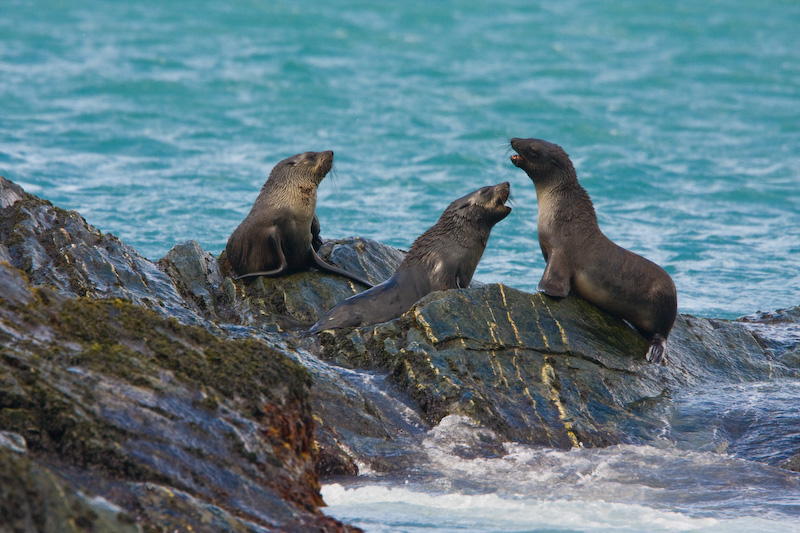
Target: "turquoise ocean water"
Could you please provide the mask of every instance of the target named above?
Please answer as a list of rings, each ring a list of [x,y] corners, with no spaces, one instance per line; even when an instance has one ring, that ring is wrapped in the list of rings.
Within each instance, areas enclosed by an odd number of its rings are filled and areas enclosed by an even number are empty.
[[[593,198],[602,229],[616,242],[661,264],[676,280],[681,312],[724,318],[800,304],[800,2],[742,0],[661,2],[474,0],[432,2],[235,0],[229,2],[5,0],[0,4],[0,174],[59,206],[78,210],[93,226],[116,235],[155,261],[178,242],[193,238],[214,255],[221,252],[230,233],[245,216],[274,163],[304,150],[335,150],[336,172],[321,183],[317,209],[325,238],[360,235],[407,249],[452,200],[483,185],[511,181],[514,212],[495,228],[475,279],[534,291],[544,266],[536,236],[537,197],[528,178],[508,161],[510,137],[539,137],[558,143],[572,156],[581,182]],[[518,530],[533,530],[526,509],[556,518],[535,526],[578,530],[640,526],[653,520],[684,529],[753,525],[747,517],[783,517],[800,512],[796,493],[787,510],[765,504],[748,514],[687,506],[687,522],[654,499],[617,499],[611,508],[599,505],[585,522],[559,522],[571,509],[547,506],[546,500],[484,500],[491,525],[493,507],[509,517],[522,508]],[[370,506],[378,493],[344,489],[325,494],[346,509],[345,517],[384,531],[429,530],[423,517],[402,528],[391,521],[395,510]],[[440,517],[439,509],[463,504],[427,498],[432,488],[406,489],[404,508]],[[609,456],[565,455],[554,461],[561,467],[595,459],[602,463],[626,457],[647,466],[646,447]],[[776,474],[775,486],[798,490],[797,481]],[[727,455],[719,470],[745,468]],[[586,502],[564,483],[567,501]],[[663,468],[677,468],[682,458],[669,456]],[[758,486],[775,502],[782,492]],[[800,431],[796,414],[786,431]],[[519,464],[540,461],[524,455]],[[760,465],[749,474],[761,480]],[[711,460],[703,455],[685,464]]]

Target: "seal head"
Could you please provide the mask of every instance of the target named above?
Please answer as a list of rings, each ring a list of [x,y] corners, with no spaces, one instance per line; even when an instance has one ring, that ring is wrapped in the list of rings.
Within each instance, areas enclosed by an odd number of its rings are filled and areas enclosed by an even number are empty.
[[[525,139],[513,138],[510,145],[518,153],[511,156],[512,163],[526,172],[535,185],[552,185],[565,182],[572,182],[577,183],[576,173],[570,159],[564,150],[558,145],[539,139]]]

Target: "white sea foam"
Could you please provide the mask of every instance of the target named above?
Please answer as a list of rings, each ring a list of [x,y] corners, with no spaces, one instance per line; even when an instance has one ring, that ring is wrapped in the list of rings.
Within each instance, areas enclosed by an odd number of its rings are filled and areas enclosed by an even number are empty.
[[[491,431],[462,416],[450,415],[426,434],[421,443],[429,461],[404,480],[384,479],[373,472],[347,485],[336,483],[322,487],[329,514],[370,531],[463,531],[486,532],[547,530],[574,531],[800,531],[791,514],[800,507],[800,480],[796,474],[724,454],[688,450],[673,446],[618,445],[600,449],[574,449],[565,451],[501,442]]]
[[[652,532],[695,531],[746,531],[750,532],[789,531],[800,531],[800,527],[788,521],[775,521],[758,517],[747,517],[728,519],[694,517],[678,512],[656,509],[642,505],[608,502],[601,500],[551,500],[532,498],[521,495],[512,498],[489,494],[474,495],[453,493],[437,494],[410,488],[375,485],[347,488],[339,484],[323,485],[322,494],[328,506],[326,513],[363,528],[368,532],[388,531],[397,532],[440,531],[501,532],[548,530],[569,531],[648,531]]]

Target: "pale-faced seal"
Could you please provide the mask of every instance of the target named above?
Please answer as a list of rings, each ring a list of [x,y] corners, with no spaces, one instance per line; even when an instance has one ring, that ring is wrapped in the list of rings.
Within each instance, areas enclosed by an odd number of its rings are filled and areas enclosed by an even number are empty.
[[[485,248],[493,226],[508,215],[512,209],[504,204],[509,196],[510,186],[508,182],[481,188],[451,203],[443,213],[435,225],[418,237],[392,277],[373,288],[349,298],[324,314],[309,331],[313,333],[328,329],[366,325],[384,322],[400,316],[424,296],[434,291],[468,287]]]
[[[650,344],[646,357],[649,362],[660,363],[664,357],[667,339],[677,315],[677,293],[672,278],[658,265],[615,244],[600,231],[593,205],[588,194],[579,184],[572,162],[561,147],[543,140],[513,138],[510,145],[519,154],[510,156],[512,163],[526,172],[535,185],[539,209],[538,222],[538,236],[546,267],[538,288],[549,296],[565,297],[571,292],[607,312],[626,320],[648,339]]]
[[[320,229],[315,210],[318,186],[333,166],[333,151],[299,153],[283,160],[274,167],[248,215],[230,236],[226,246],[226,255],[238,279],[262,276],[274,277],[312,268],[344,276],[370,287],[370,283],[355,275],[326,263],[316,253],[322,243],[319,233]]]

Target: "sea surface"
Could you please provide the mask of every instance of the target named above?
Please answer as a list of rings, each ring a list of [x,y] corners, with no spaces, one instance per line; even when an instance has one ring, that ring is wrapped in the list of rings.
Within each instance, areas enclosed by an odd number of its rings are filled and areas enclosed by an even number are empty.
[[[362,236],[407,249],[451,201],[483,185],[511,181],[514,213],[496,226],[474,278],[534,292],[544,266],[536,235],[537,197],[528,177],[509,162],[511,137],[538,137],[559,144],[570,154],[581,182],[592,197],[602,230],[618,243],[662,265],[677,282],[680,312],[722,319],[800,305],[800,4],[794,0],[610,1],[443,0],[438,2],[231,0],[225,2],[6,0],[0,3],[0,174],[60,207],[76,210],[101,231],[113,233],[155,261],[177,243],[193,238],[214,255],[221,252],[230,233],[245,216],[274,164],[302,151],[335,150],[335,171],[320,184],[317,208],[324,238]],[[374,531],[800,531],[799,476],[775,468],[782,452],[800,449],[800,391],[794,382],[723,385],[719,391],[694,391],[675,401],[674,433],[661,444],[563,452],[507,444],[507,455],[493,459],[461,459],[432,444],[430,468],[415,478],[325,485],[326,512]],[[687,417],[697,423],[682,434]]]

